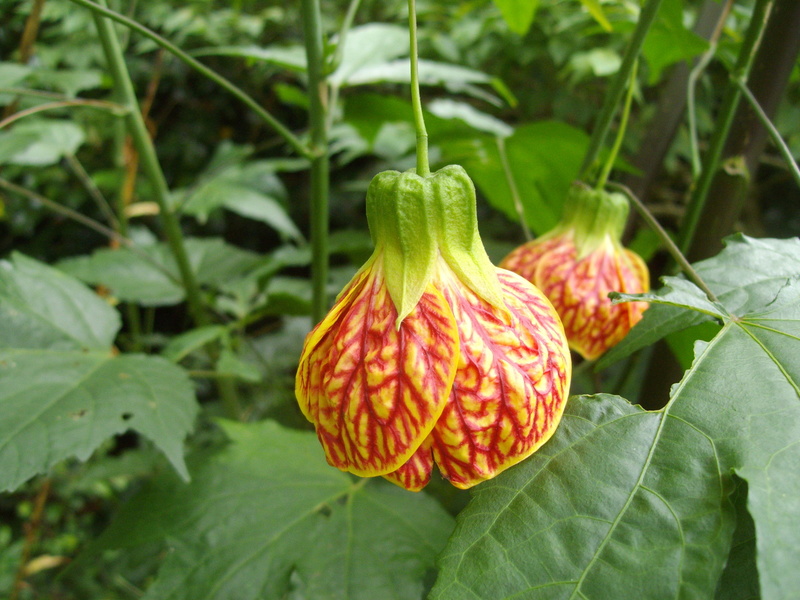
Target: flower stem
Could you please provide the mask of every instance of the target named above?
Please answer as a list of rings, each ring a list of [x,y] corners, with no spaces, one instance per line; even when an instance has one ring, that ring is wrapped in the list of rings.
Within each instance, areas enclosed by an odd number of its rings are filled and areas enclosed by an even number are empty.
[[[638,59],[634,61],[630,76],[629,83],[618,131],[614,144],[608,157],[596,185],[595,190],[602,191],[606,184],[622,144],[625,134],[630,113],[638,68]]]
[[[672,257],[685,273],[706,295],[711,302],[718,302],[718,299],[705,282],[694,269],[681,251],[654,216],[634,193],[628,187],[621,184],[614,183],[610,183],[609,187],[619,190],[629,198],[645,221],[656,233]]]
[[[751,106],[758,119],[767,131],[783,157],[798,187],[800,187],[800,169],[795,161],[790,149],[774,125],[744,81],[737,78],[733,78],[734,83],[738,86],[745,98]]]
[[[618,106],[624,93],[636,60],[639,54],[646,35],[655,19],[662,0],[648,0],[641,11],[640,16],[626,50],[620,67],[605,97],[601,112],[594,127],[587,152],[580,170],[580,179],[586,179],[587,173],[591,169],[603,146]]]
[[[305,145],[281,123],[267,111],[259,105],[257,101],[231,82],[204,65],[164,38],[134,20],[107,8],[106,6],[86,0],[70,0],[76,4],[83,6],[93,11],[95,16],[100,15],[122,24],[148,38],[171,53],[191,68],[214,82],[245,104],[260,118],[286,141],[299,154],[306,158],[312,158],[312,151]]]
[[[421,102],[418,67],[418,49],[417,38],[416,5],[415,0],[408,0],[410,45],[410,65],[411,69],[410,82],[416,133],[417,174],[424,177],[430,174],[430,169],[428,155],[428,136],[424,120]]]
[[[704,160],[700,177],[690,199],[684,221],[679,234],[679,246],[683,253],[688,252],[692,242],[715,175],[717,171],[727,137],[732,124],[741,95],[741,89],[732,81],[727,87],[713,134]],[[747,79],[774,0],[757,0],[750,23],[740,50],[732,77],[743,81]]]
[[[304,34],[307,62],[310,128],[312,149],[311,174],[311,235],[312,257],[312,318],[315,323],[321,321],[327,311],[328,244],[329,212],[328,198],[329,190],[329,169],[328,135],[326,113],[329,109],[325,76],[323,71],[324,63],[323,38],[319,0],[303,0],[302,7]]]

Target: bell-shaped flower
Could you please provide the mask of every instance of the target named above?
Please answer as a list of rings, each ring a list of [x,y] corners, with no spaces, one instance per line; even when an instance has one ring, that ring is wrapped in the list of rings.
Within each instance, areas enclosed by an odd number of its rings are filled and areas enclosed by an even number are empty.
[[[450,166],[423,178],[411,172],[383,172],[374,178],[367,193],[367,215],[375,247],[373,255],[340,294],[332,310],[306,338],[297,375],[296,394],[303,414],[314,424],[329,464],[360,476],[382,476],[407,489],[420,490],[428,483],[434,462],[451,484],[464,489],[490,478],[530,455],[551,437],[560,419],[568,393],[571,370],[569,350],[560,320],[546,297],[524,278],[492,266],[478,234],[474,185],[461,167]]]
[[[560,315],[571,348],[588,360],[594,360],[622,339],[641,318],[648,304],[643,302],[612,304],[608,292],[641,293],[649,291],[649,273],[643,260],[636,253],[623,247],[620,240],[629,210],[628,200],[621,194],[589,189],[579,183],[571,187],[565,201],[563,219],[554,229],[542,236],[515,249],[500,263],[501,267],[514,271],[533,283],[546,294]]]

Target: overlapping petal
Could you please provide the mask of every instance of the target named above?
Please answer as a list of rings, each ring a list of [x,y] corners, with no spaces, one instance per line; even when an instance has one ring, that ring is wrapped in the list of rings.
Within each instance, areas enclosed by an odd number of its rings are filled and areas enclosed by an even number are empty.
[[[452,386],[458,359],[458,336],[453,316],[442,294],[433,285],[427,288],[415,309],[395,328],[397,313],[386,288],[380,260],[372,260],[345,292],[325,319],[309,334],[300,363],[297,381],[297,396],[303,413],[314,423],[329,462],[336,467],[363,476],[381,475],[397,469],[411,457],[428,435],[443,411]]]

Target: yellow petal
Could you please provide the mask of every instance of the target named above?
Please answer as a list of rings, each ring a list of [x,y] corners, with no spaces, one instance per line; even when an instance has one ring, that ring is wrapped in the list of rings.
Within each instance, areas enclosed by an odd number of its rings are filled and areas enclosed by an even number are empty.
[[[571,371],[570,357],[562,327],[553,307],[544,296],[528,282],[512,273],[498,269],[498,276],[508,311],[499,311],[479,298],[451,275],[449,279],[443,278],[443,292],[456,317],[460,342],[460,359],[450,399],[431,436],[434,457],[443,475],[457,487],[467,488],[492,477],[527,457],[549,439],[560,420],[567,397]]]
[[[443,410],[454,379],[457,359],[458,336],[453,316],[441,293],[429,285],[416,306],[396,330],[397,312],[385,285],[381,260],[375,260],[363,273],[363,279],[350,286],[329,314],[308,338],[301,359],[298,376],[297,396],[304,413],[314,424],[330,464],[361,476],[381,475],[397,470],[411,457],[427,437]]]

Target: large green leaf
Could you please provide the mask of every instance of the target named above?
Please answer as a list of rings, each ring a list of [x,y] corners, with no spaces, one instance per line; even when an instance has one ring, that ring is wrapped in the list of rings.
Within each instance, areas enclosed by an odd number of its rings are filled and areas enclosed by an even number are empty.
[[[796,468],[800,438],[800,259],[796,240],[754,240],[741,236],[729,241],[726,251],[704,263],[706,272],[716,277],[712,289],[720,296],[727,295],[726,305],[713,305],[723,324],[713,341],[697,343],[694,364],[673,388],[668,405],[660,411],[644,412],[619,398],[607,396],[573,398],[555,438],[528,461],[479,487],[440,560],[441,574],[432,598],[532,598],[713,598],[730,551],[736,516],[730,494],[734,486],[734,472],[748,482],[748,509],[755,524],[758,574],[764,600],[790,598],[800,587],[800,571],[792,567],[800,562],[800,476]],[[678,292],[668,290],[652,299],[688,310],[708,309],[710,304],[701,290],[684,281]],[[785,265],[772,262],[776,254],[784,257]],[[736,555],[743,565],[754,557]]]
[[[683,10],[684,4],[683,0],[664,0],[661,5],[656,19],[649,31],[644,41],[642,51],[647,61],[649,68],[649,84],[655,84],[660,79],[662,71],[670,65],[680,61],[686,61],[705,52],[709,46],[708,42],[684,26]]]
[[[121,323],[114,310],[81,284],[65,274],[21,255],[15,255],[11,261],[0,263],[0,319],[3,324],[0,334],[0,490],[12,490],[34,475],[45,472],[57,462],[72,456],[85,460],[107,438],[132,428],[149,438],[159,447],[182,476],[189,477],[183,461],[182,441],[192,426],[197,409],[192,387],[184,371],[161,358],[138,355],[115,355],[110,345]]]
[[[107,286],[119,300],[150,306],[172,305],[181,302],[186,295],[180,283],[179,271],[169,246],[163,243],[138,248],[136,252],[130,248],[96,250],[92,255],[66,259],[57,263],[60,269],[88,283]],[[190,263],[199,283],[203,285],[218,286],[245,273],[261,262],[261,258],[256,254],[228,244],[218,238],[191,238],[186,241],[186,248]]]
[[[381,480],[358,480],[327,465],[315,434],[285,429],[271,421],[253,424],[221,423],[232,443],[220,451],[205,453],[190,462],[193,480],[188,487],[173,477],[161,477],[142,491],[122,511],[100,541],[103,547],[127,547],[162,541],[170,548],[155,582],[144,597],[150,600],[252,600],[287,598],[340,599],[420,599],[424,579],[452,529],[452,520],[432,498],[403,490]]]

